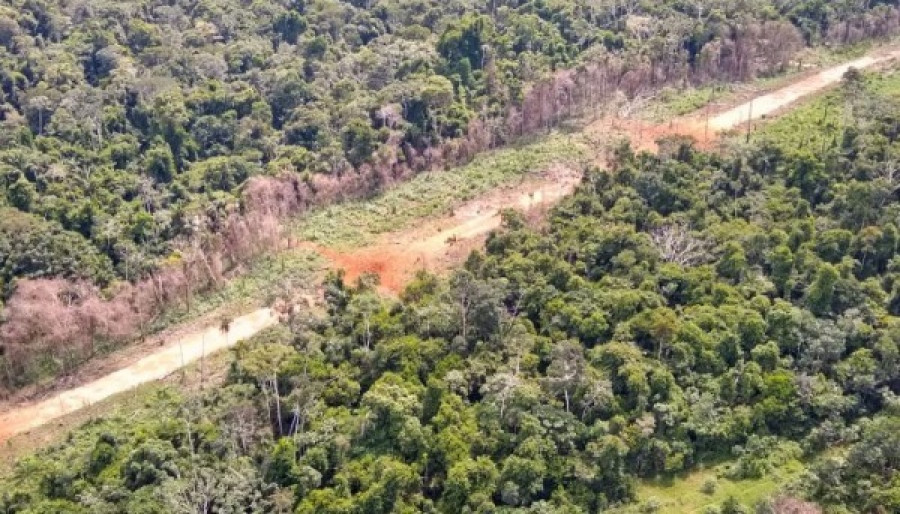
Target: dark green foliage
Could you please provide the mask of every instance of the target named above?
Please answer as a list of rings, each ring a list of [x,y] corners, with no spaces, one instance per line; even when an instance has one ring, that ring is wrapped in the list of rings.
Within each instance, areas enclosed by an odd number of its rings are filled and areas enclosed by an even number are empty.
[[[113,277],[112,265],[107,257],[101,254],[77,233],[63,230],[56,225],[31,215],[8,208],[0,207],[0,284],[9,285],[15,278],[22,277],[32,278],[54,276],[89,279],[98,283],[105,283]]]
[[[899,510],[896,406],[900,345],[900,262],[897,258],[898,100],[876,92],[865,77],[851,72],[835,99],[851,121],[839,129],[825,123],[813,133],[776,137],[724,156],[702,154],[683,141],[669,141],[661,158],[620,149],[615,174],[590,169],[579,191],[552,213],[547,228],[534,229],[518,214],[505,212],[503,229],[446,280],[421,274],[396,303],[377,296],[371,276],[348,288],[337,274],[325,284],[328,316],[319,320],[299,320],[238,347],[226,384],[190,399],[156,398],[146,412],[79,429],[65,445],[21,462],[0,490],[0,512],[485,512],[521,509],[530,512],[596,512],[634,499],[634,480],[691,469],[709,459],[731,456],[733,477],[759,477],[784,460],[845,443],[847,456],[818,466],[809,493],[819,501],[855,511]],[[711,13],[695,2],[644,2],[631,13],[580,2],[408,2],[164,3],[138,6],[128,2],[61,6],[28,0],[0,13],[0,282],[5,292],[16,278],[59,276],[105,284],[172,252],[171,240],[238,209],[237,193],[252,176],[291,170],[347,177],[357,167],[384,165],[385,176],[448,138],[463,136],[472,119],[502,116],[541,77],[605,51],[653,63],[680,61],[699,77],[749,78],[745,69],[708,70],[709,53],[754,20],[791,20],[810,41],[853,42],[891,27],[897,12],[876,1],[871,13],[855,12],[836,2],[724,2]],[[556,116],[538,87],[520,113],[533,126],[548,127]],[[400,148],[396,162],[382,163],[388,143]],[[746,508],[729,499],[720,512],[746,512]]]
[[[830,459],[817,466],[814,470],[815,482],[812,487],[815,497],[826,504],[846,505],[857,511],[864,512],[893,512],[900,509],[900,482],[898,478],[897,464],[900,460],[898,453],[900,446],[900,418],[894,416],[876,418],[862,423],[862,434],[858,442],[853,445],[844,459]]]
[[[173,463],[175,456],[175,450],[171,445],[161,441],[143,444],[132,452],[126,460],[122,470],[123,485],[133,491],[148,485],[160,484],[166,477],[174,477],[178,475],[177,467]]]

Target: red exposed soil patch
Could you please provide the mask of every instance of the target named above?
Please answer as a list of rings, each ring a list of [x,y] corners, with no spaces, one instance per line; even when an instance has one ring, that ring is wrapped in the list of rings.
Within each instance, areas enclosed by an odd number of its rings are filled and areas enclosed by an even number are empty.
[[[494,191],[486,196],[457,207],[453,215],[445,219],[427,220],[414,227],[384,235],[373,245],[345,252],[310,244],[303,245],[313,248],[330,261],[334,267],[344,269],[346,283],[352,283],[364,273],[379,274],[382,291],[398,294],[419,269],[439,273],[464,259],[472,249],[480,245],[487,234],[501,226],[501,210],[512,207],[530,215],[548,208],[573,191],[582,178],[580,172],[557,164],[538,176],[511,187]]]
[[[386,235],[376,244],[352,251],[342,252],[327,248],[316,247],[335,267],[345,269],[345,280],[350,284],[366,271],[380,275],[382,289],[386,292],[398,293],[418,270],[441,271],[464,259],[471,249],[477,247],[486,235],[501,225],[499,211],[503,208],[516,208],[525,212],[543,209],[572,192],[580,180],[578,173],[559,166],[549,170],[540,177],[510,189],[497,191],[486,197],[460,207],[451,219],[427,222],[422,226]],[[722,134],[784,110],[801,98],[838,84],[847,70],[853,67],[861,69],[884,66],[900,58],[900,49],[885,49],[865,57],[803,77],[788,86],[739,104],[717,109],[707,108],[688,116],[675,118],[665,123],[657,123],[636,119],[609,117],[594,122],[586,130],[587,136],[602,145],[617,136],[629,140],[633,149],[640,151],[658,152],[658,142],[670,137],[688,137],[701,149],[713,149]]]
[[[379,275],[382,288],[395,293],[399,292],[416,269],[420,269],[424,266],[413,267],[420,264],[421,260],[385,247],[371,247],[362,249],[358,251],[345,253],[322,247],[316,247],[317,251],[331,262],[334,267],[344,270],[346,283],[353,283],[362,275],[366,273],[373,273]]]
[[[609,140],[610,136],[627,139],[630,143],[632,148],[637,151],[646,151],[654,153],[658,150],[658,141],[674,136],[681,136],[693,139],[699,148],[708,149],[712,147],[718,139],[718,134],[711,129],[706,129],[704,121],[691,118],[682,118],[674,119],[667,123],[659,124],[637,119],[617,118],[609,117],[600,120],[590,125],[587,130],[587,134],[594,139]]]

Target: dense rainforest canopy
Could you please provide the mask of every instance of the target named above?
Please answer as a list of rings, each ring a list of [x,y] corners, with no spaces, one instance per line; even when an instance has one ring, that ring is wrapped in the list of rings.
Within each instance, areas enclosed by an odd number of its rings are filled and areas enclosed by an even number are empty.
[[[226,385],[186,400],[168,396],[157,399],[157,414],[125,423],[118,417],[82,428],[68,443],[21,462],[0,493],[1,512],[282,512],[315,513],[461,512],[597,512],[635,500],[635,480],[693,468],[712,459],[730,458],[729,477],[762,477],[784,460],[804,457],[815,463],[791,494],[816,501],[833,512],[897,512],[900,508],[898,395],[900,388],[900,262],[897,257],[900,136],[900,97],[851,72],[839,94],[767,129],[765,136],[719,155],[696,151],[687,140],[665,141],[658,156],[619,149],[613,171],[590,170],[577,193],[554,210],[546,226],[534,226],[512,210],[485,248],[445,279],[421,273],[396,302],[377,295],[373,275],[347,287],[337,274],[327,282],[325,318],[297,315],[291,322],[237,348]],[[766,499],[754,507],[730,501],[707,512],[777,512]]]

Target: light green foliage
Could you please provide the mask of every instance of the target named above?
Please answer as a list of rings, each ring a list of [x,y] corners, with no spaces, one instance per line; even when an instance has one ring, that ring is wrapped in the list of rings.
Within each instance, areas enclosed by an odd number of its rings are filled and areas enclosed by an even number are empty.
[[[858,95],[851,99],[845,98],[846,84],[840,89],[812,99],[794,108],[789,114],[770,121],[763,125],[754,136],[755,140],[785,148],[818,152],[841,144],[845,128],[854,126],[856,115],[866,116],[874,110],[885,107],[873,98],[894,101],[900,99],[900,72],[890,71],[865,77],[865,87],[873,96]]]
[[[644,115],[654,120],[663,121],[695,112],[708,106],[712,106],[719,102],[726,101],[735,95],[735,87],[727,84],[712,86],[686,89],[664,88],[656,99],[643,111]]]
[[[641,506],[652,500],[659,506],[657,512],[673,513],[701,513],[706,508],[717,508],[729,498],[735,498],[741,505],[752,506],[763,499],[777,495],[779,491],[797,481],[802,477],[806,469],[804,463],[793,460],[772,470],[762,478],[733,480],[722,476],[723,470],[721,466],[638,482],[636,493],[640,501],[637,505],[612,510],[617,514],[635,514],[641,512]],[[709,493],[705,487],[710,483],[715,484],[713,492]]]
[[[563,79],[550,92],[544,79],[586,64],[627,62],[617,73],[629,94],[652,94],[659,80],[670,86],[750,79],[784,72],[803,46],[830,42],[841,48],[892,35],[893,25],[872,23],[894,15],[884,5],[834,9],[812,0],[794,3],[722,1],[713,7],[676,1],[634,2],[626,7],[578,0],[477,3],[453,0],[432,5],[426,2],[321,0],[242,2],[229,0],[197,5],[180,0],[165,5],[127,0],[72,9],[55,2],[14,0],[0,13],[0,66],[4,91],[0,99],[0,202],[44,219],[56,231],[64,230],[111,264],[117,276],[130,279],[151,270],[173,252],[173,241],[201,229],[215,232],[222,217],[240,207],[240,186],[249,176],[299,172],[309,179],[325,174],[351,191],[355,179],[363,182],[360,193],[375,191],[400,169],[420,171],[422,158],[437,149],[460,148],[465,158],[438,157],[435,167],[462,161],[490,145],[465,138],[479,134],[507,143],[541,131],[606,100],[577,98]],[[682,111],[698,105],[703,92],[675,95]],[[757,44],[769,38],[779,42],[774,47]],[[7,283],[28,273],[1,278]],[[110,278],[84,274],[102,283]]]
[[[616,174],[589,169],[580,190],[554,210],[547,225],[538,231],[512,212],[505,215],[503,228],[446,279],[420,273],[397,301],[378,297],[372,276],[347,287],[336,273],[325,278],[326,318],[301,317],[236,348],[227,384],[204,394],[163,404],[156,415],[122,427],[100,424],[77,431],[71,444],[22,461],[3,485],[13,493],[0,499],[3,508],[21,504],[33,509],[57,501],[60,508],[165,509],[195,501],[199,483],[217,504],[266,509],[279,505],[298,512],[450,512],[505,509],[541,512],[578,512],[615,509],[625,512],[742,512],[785,491],[851,511],[896,504],[892,382],[897,381],[896,239],[851,229],[859,219],[845,216],[848,191],[836,186],[850,176],[869,184],[865,171],[884,162],[884,154],[833,157],[840,149],[818,156],[759,143],[740,153],[711,156],[683,146],[670,157],[622,153]],[[866,141],[889,135],[892,126],[862,117],[854,130]],[[871,223],[890,233],[896,199],[873,207]],[[796,179],[797,168],[807,166],[824,178],[817,188]],[[684,263],[672,258],[686,241],[700,252]],[[841,444],[850,447],[845,457],[822,451]]]
[[[727,105],[746,96],[749,92],[774,90],[785,86],[810,68],[814,69],[827,67],[861,57],[872,48],[872,43],[868,41],[855,44],[829,47],[815,47],[807,49],[796,61],[797,66],[786,70],[783,75],[761,77],[746,85],[726,83],[678,88],[670,87],[663,88],[643,110],[641,114],[655,121],[667,121],[675,117],[691,114],[709,107],[712,114],[723,105]]]

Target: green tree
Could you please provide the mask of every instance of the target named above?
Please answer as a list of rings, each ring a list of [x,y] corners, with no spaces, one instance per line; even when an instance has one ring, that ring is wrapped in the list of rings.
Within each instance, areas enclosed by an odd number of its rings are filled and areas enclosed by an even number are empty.
[[[169,146],[160,140],[156,140],[154,144],[146,153],[144,157],[144,166],[146,173],[156,181],[164,183],[171,182],[175,176],[176,172],[176,166],[173,154]]]
[[[38,195],[37,191],[33,184],[21,175],[15,182],[8,187],[6,196],[9,204],[24,212],[31,212]]]
[[[342,139],[343,147],[348,159],[353,166],[359,166],[370,159],[377,145],[377,133],[367,121],[356,119],[350,122],[344,129],[342,133]]]
[[[769,259],[771,268],[772,279],[781,295],[786,295],[789,291],[789,283],[792,274],[794,262],[794,256],[790,249],[787,245],[782,244],[775,248],[772,252]]]
[[[836,284],[839,278],[837,270],[830,264],[824,263],[819,266],[812,284],[809,287],[806,298],[807,303],[809,307],[815,314],[822,315],[828,314],[832,312],[832,304],[834,297]]]
[[[748,263],[743,247],[737,242],[732,241],[727,243],[716,267],[719,274],[724,277],[736,282],[740,281],[747,269]]]

